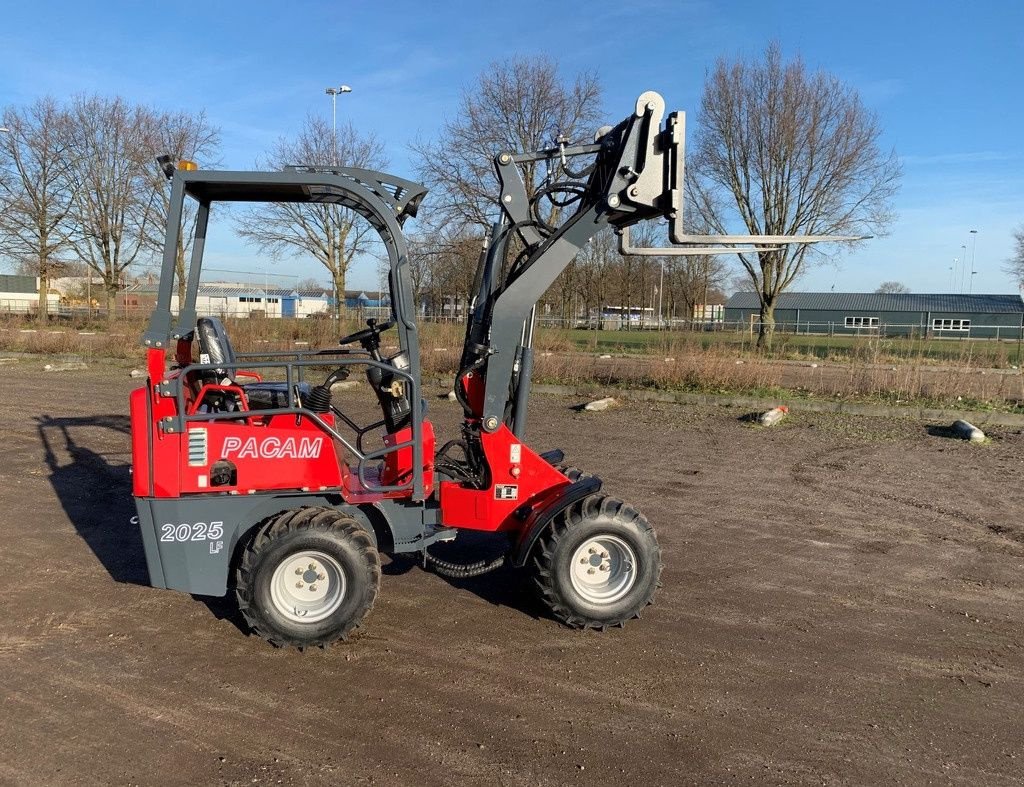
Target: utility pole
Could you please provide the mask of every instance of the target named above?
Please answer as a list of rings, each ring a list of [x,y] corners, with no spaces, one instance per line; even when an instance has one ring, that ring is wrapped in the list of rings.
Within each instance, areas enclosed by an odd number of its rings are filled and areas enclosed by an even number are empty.
[[[332,97],[332,119],[333,141],[333,153],[334,165],[338,167],[337,122],[337,115],[336,111],[337,101],[337,96],[342,93],[348,93],[352,91],[352,88],[344,84],[337,87],[328,87],[324,92]]]
[[[976,255],[976,243],[978,230],[972,229],[970,233],[972,237],[972,241],[971,276],[969,293],[973,295],[973,285],[974,277],[977,272],[975,267]]]
[[[963,294],[963,289],[965,288],[966,268],[966,264],[967,246],[965,244],[960,247],[962,251],[961,258],[962,262],[961,267],[961,284],[960,293]]]

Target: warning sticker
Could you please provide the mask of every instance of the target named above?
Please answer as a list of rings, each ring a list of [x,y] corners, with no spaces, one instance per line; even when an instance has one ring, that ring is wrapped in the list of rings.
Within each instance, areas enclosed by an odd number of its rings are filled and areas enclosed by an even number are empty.
[[[510,447],[510,456],[509,461],[512,463],[521,463],[521,444],[512,444]]]
[[[507,484],[505,485],[496,485],[494,491],[494,496],[496,500],[518,500],[518,485],[514,484]]]

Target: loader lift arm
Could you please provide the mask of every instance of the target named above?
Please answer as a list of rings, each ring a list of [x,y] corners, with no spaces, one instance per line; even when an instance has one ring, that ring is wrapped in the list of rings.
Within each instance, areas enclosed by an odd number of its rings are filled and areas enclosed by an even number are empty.
[[[615,126],[599,130],[595,144],[570,146],[561,137],[556,147],[531,153],[500,153],[494,161],[501,189],[499,204],[503,215],[492,227],[479,263],[456,390],[470,421],[478,421],[484,432],[495,432],[505,423],[520,440],[525,436],[527,399],[532,362],[533,326],[537,301],[586,244],[601,230],[610,226],[620,235],[620,253],[671,255],[718,254],[777,249],[784,244],[847,240],[854,238],[823,236],[690,235],[684,229],[683,218],[685,113],[671,112],[662,125],[666,105],[659,93],[649,91],[639,95],[634,113]],[[639,222],[658,218],[668,220],[671,245],[662,249],[631,247],[628,229]],[[549,180],[530,199],[518,165],[547,160]],[[544,197],[561,206],[576,205],[576,211],[556,229],[541,220],[537,205]],[[466,379],[474,372],[485,378],[481,394],[474,398],[466,393]],[[592,164],[576,172],[569,168],[569,160],[592,156]],[[510,263],[508,258],[514,235],[525,249]],[[552,170],[567,179],[550,178]],[[555,202],[555,194],[567,195]]]

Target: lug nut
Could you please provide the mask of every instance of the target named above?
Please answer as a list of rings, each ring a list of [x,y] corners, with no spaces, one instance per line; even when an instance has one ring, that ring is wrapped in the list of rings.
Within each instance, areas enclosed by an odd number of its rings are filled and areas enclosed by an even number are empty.
[[[581,558],[579,562],[582,564],[586,564],[588,562],[586,558]]]
[[[317,579],[321,581],[322,581],[325,579],[325,575],[323,573],[319,573],[317,576]]]
[[[301,581],[296,583],[296,588],[300,589],[303,587],[303,583]]]
[[[602,551],[601,553],[601,557],[604,559],[606,559],[609,557],[609,553],[606,551]]]
[[[315,570],[315,564],[311,563],[308,566],[308,570],[312,570],[311,571]]]
[[[295,574],[298,575],[302,576],[301,575],[303,572],[304,571],[300,568],[296,568],[295,570]]]
[[[595,569],[591,567],[587,571],[588,574],[591,575],[595,574]]]
[[[312,592],[316,592],[317,589],[315,584],[309,586],[309,591]]]

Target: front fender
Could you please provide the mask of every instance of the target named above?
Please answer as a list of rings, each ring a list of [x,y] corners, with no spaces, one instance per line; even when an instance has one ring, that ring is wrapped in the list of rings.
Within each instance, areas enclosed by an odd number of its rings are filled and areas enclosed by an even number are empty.
[[[529,555],[537,541],[550,525],[555,516],[573,504],[601,490],[602,480],[595,476],[587,476],[563,488],[562,493],[530,514],[519,533],[519,537],[512,550],[510,558],[513,566],[518,567],[524,566]]]

